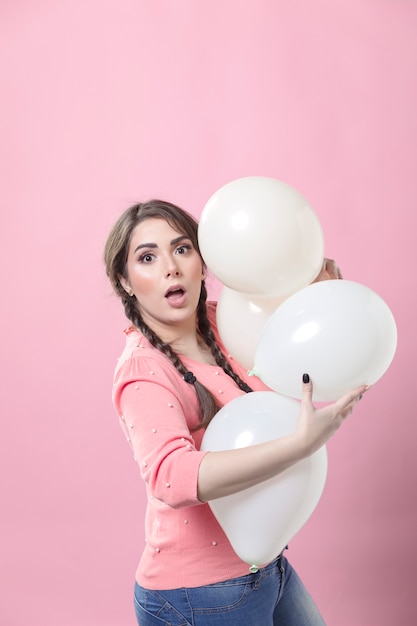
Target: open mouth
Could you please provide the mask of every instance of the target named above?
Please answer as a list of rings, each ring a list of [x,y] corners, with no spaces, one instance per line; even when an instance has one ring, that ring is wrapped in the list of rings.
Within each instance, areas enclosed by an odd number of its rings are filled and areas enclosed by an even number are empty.
[[[166,298],[170,300],[175,300],[183,297],[185,293],[185,290],[181,287],[174,287],[169,289],[165,295]]]
[[[182,289],[178,289],[170,291],[169,291],[167,295],[165,296],[168,298],[173,298],[180,297],[184,294],[184,290]]]

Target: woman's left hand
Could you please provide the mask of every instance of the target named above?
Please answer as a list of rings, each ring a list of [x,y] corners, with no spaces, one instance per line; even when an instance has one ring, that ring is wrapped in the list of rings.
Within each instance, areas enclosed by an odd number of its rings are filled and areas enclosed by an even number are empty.
[[[343,277],[340,269],[335,261],[331,259],[324,258],[322,267],[318,275],[313,282],[313,283],[322,281],[326,280],[337,279],[342,279]]]

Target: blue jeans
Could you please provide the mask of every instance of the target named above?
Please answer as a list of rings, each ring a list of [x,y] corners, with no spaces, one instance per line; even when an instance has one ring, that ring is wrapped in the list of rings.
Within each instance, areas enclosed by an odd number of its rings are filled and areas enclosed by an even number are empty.
[[[134,601],[137,619],[140,626],[297,626],[326,626],[307,590],[285,557],[281,557],[257,572],[222,582],[194,588],[184,588],[161,591],[148,590],[141,587],[136,583]]]

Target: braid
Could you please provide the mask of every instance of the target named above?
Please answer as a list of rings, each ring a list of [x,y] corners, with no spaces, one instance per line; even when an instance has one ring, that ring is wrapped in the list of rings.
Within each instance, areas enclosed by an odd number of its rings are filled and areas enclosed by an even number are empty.
[[[187,376],[185,376],[190,374],[181,360],[169,344],[162,342],[158,336],[143,320],[135,304],[135,298],[131,297],[126,294],[121,296],[127,318],[137,327],[151,344],[154,347],[164,354],[170,361],[179,373],[187,382],[191,382],[194,386],[196,393],[200,409],[200,424],[197,429],[206,427],[216,413],[221,408],[209,390],[194,377],[191,381],[187,380]]]
[[[207,297],[207,291],[203,282],[201,294],[197,311],[198,319],[198,327],[200,332],[211,352],[216,362],[223,370],[226,374],[230,376],[239,388],[247,393],[253,391],[251,387],[240,378],[234,371],[223,354],[217,342],[214,334],[211,328],[207,315],[206,301]]]
[[[149,341],[153,346],[167,356],[174,366],[183,377],[187,371],[187,370],[178,356],[172,349],[169,344],[164,343],[161,340],[143,320],[135,304],[135,298],[127,296],[124,300],[125,312],[127,316]]]

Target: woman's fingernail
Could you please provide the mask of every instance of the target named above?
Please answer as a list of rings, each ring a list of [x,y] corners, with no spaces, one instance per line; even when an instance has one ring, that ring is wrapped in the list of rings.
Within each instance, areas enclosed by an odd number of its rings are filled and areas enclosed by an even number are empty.
[[[310,381],[310,379],[309,374],[305,373],[304,372],[302,379],[304,384],[305,383],[309,383]]]

